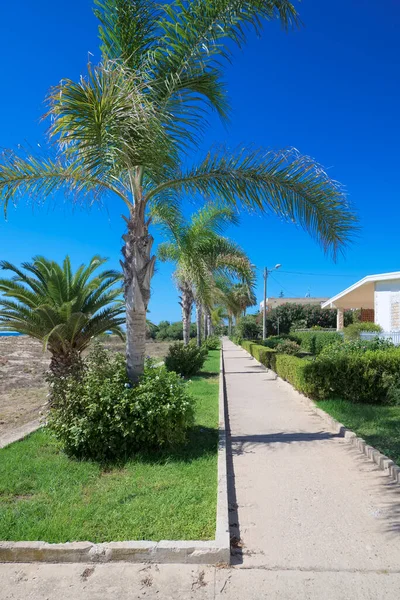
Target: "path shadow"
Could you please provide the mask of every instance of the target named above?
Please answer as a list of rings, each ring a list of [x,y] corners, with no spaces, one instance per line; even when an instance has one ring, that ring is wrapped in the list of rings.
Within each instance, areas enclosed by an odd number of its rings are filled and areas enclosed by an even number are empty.
[[[367,481],[372,477],[377,475],[378,479],[373,486],[374,491],[371,497],[371,505],[374,506],[374,517],[381,522],[384,531],[388,537],[394,537],[398,540],[400,533],[400,483],[391,478],[388,472],[383,470],[354,446],[345,442],[341,447],[357,464],[357,468]]]
[[[243,563],[243,553],[240,541],[241,539],[236,490],[234,465],[233,464],[233,455],[232,440],[230,422],[226,392],[226,383],[224,386],[225,393],[224,404],[226,439],[227,472],[228,504],[229,522],[231,545],[231,565],[238,565]]]
[[[386,482],[383,485],[385,489],[388,499],[384,507],[386,522],[386,532],[392,535],[400,536],[400,486],[398,482],[390,479],[388,475]]]
[[[333,433],[322,431],[317,432],[280,432],[272,434],[262,434],[239,436],[231,436],[232,451],[233,455],[239,455],[252,452],[252,449],[260,445],[271,446],[274,444],[282,443],[287,444],[317,442],[323,440],[327,440],[342,437],[340,433]]]

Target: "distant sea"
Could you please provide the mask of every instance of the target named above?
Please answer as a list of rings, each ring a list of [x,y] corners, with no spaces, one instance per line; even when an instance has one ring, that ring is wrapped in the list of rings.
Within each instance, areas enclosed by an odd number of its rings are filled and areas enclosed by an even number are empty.
[[[8,332],[0,332],[0,336],[19,336],[23,334],[18,333]]]

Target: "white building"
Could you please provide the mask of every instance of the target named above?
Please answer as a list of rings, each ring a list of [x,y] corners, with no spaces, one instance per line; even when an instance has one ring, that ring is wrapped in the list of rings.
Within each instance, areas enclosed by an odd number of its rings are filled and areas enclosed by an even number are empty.
[[[383,331],[389,333],[400,332],[400,271],[396,272],[388,273],[367,276],[322,304],[322,308],[337,308],[337,330],[343,329],[343,314],[345,309],[361,309],[361,320],[374,322],[382,327]]]

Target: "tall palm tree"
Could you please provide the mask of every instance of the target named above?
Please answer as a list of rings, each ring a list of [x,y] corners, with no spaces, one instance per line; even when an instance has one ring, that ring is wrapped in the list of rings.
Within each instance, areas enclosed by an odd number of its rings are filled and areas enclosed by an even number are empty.
[[[254,290],[245,282],[241,282],[233,286],[232,291],[236,304],[239,309],[239,315],[234,316],[240,316],[240,312],[244,316],[246,313],[246,309],[252,307],[257,303],[257,299]]]
[[[31,263],[23,263],[22,270],[5,260],[0,263],[1,268],[13,272],[14,276],[10,279],[0,278],[0,291],[3,295],[0,299],[0,330],[28,335],[41,341],[51,354],[50,370],[57,376],[64,376],[80,366],[80,355],[95,337],[106,332],[112,332],[124,339],[121,327],[125,320],[121,314],[123,307],[120,299],[122,291],[120,286],[121,274],[112,270],[105,270],[95,275],[96,270],[107,261],[95,255],[87,266],[82,265],[73,274],[69,257],[60,265],[41,256],[36,256]]]
[[[227,277],[238,276],[249,279],[253,274],[253,269],[245,253],[236,245],[226,238],[220,235],[227,226],[237,222],[237,218],[231,209],[209,203],[192,216],[190,222],[186,222],[182,214],[176,207],[173,211],[169,207],[161,206],[153,210],[153,214],[162,225],[165,233],[170,240],[161,244],[158,249],[158,255],[161,261],[172,261],[176,264],[175,278],[180,294],[182,310],[183,332],[183,339],[185,344],[189,344],[191,316],[193,305],[196,299],[197,305],[211,306],[215,287],[215,277]]]
[[[242,280],[242,281],[233,283],[220,278],[217,280],[218,300],[218,304],[226,309],[228,321],[228,332],[231,336],[232,330],[233,319],[237,320],[244,312],[246,308],[256,304],[256,297],[254,289],[255,281],[255,277],[249,281]]]
[[[303,227],[334,255],[344,247],[353,232],[355,219],[340,186],[329,178],[318,164],[294,150],[274,151],[242,147],[235,151],[226,149],[212,150],[198,164],[190,165],[187,160],[187,149],[197,145],[199,136],[207,125],[207,110],[214,110],[226,121],[229,107],[223,82],[223,61],[229,57],[229,47],[244,44],[247,29],[252,26],[259,32],[264,21],[279,20],[285,29],[295,25],[299,19],[292,3],[287,0],[196,0],[190,2],[175,0],[161,5],[151,0],[96,0],[102,44],[103,62],[97,67],[88,66],[88,74],[77,82],[65,78],[49,95],[50,140],[56,156],[37,156],[4,152],[0,161],[0,197],[6,210],[9,202],[24,194],[42,199],[62,188],[75,197],[88,196],[92,202],[106,195],[119,200],[126,208],[123,255],[124,291],[126,307],[126,351],[128,376],[135,382],[144,368],[146,315],[155,260],[151,252],[153,239],[149,231],[148,207],[157,204],[174,204],[176,198],[185,194],[207,198],[215,196],[229,204],[280,216]]]

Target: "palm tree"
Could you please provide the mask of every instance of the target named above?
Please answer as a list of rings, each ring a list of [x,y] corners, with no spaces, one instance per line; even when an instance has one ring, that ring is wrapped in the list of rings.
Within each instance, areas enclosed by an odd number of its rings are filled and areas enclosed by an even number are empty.
[[[192,308],[195,301],[198,306],[211,306],[215,287],[215,277],[227,277],[238,276],[249,279],[253,274],[253,269],[245,253],[231,241],[220,235],[227,225],[237,223],[237,218],[231,209],[209,203],[192,216],[190,222],[186,222],[182,214],[176,206],[173,211],[169,207],[161,206],[153,210],[153,215],[163,226],[164,231],[169,240],[159,245],[158,254],[161,261],[173,261],[176,266],[175,278],[180,294],[182,310],[183,332],[183,339],[185,344],[189,344]]]
[[[233,283],[220,278],[217,280],[218,300],[218,304],[225,308],[226,310],[228,321],[228,334],[232,335],[232,329],[233,319],[237,320],[243,312],[246,307],[253,306],[256,302],[256,298],[254,290],[255,281],[255,277],[251,280]]]
[[[318,163],[294,150],[274,151],[242,147],[235,151],[226,149],[212,150],[198,164],[190,165],[187,158],[188,148],[197,146],[199,136],[207,124],[207,110],[214,110],[226,121],[229,109],[223,82],[222,60],[229,58],[229,46],[244,44],[247,28],[253,26],[259,31],[264,21],[279,20],[286,29],[296,24],[299,17],[289,0],[197,0],[185,3],[179,0],[160,5],[150,0],[96,0],[102,44],[103,62],[97,67],[88,66],[88,74],[77,82],[65,79],[49,93],[49,135],[55,155],[16,154],[10,151],[4,152],[0,161],[0,198],[6,211],[9,202],[24,194],[43,199],[61,188],[74,197],[88,197],[92,203],[105,195],[121,200],[127,211],[122,263],[126,312],[126,351],[128,376],[135,382],[144,369],[146,318],[155,259],[151,252],[153,241],[149,228],[148,210],[151,205],[164,204],[172,207],[178,198],[184,195],[219,198],[230,205],[277,215],[300,225],[317,239],[324,249],[335,256],[349,240],[354,229],[355,218],[339,185],[330,179]]]
[[[121,280],[121,274],[112,270],[105,270],[96,275],[95,271],[107,261],[95,255],[87,266],[82,265],[73,274],[69,257],[65,258],[62,265],[39,256],[34,258],[32,263],[23,263],[22,270],[5,260],[0,263],[1,268],[13,272],[14,276],[10,279],[0,278],[0,291],[3,295],[0,299],[0,330],[28,335],[41,341],[51,354],[50,371],[57,376],[64,376],[80,367],[80,355],[95,337],[106,332],[112,332],[123,338],[121,326],[125,320],[121,313],[123,306],[119,300],[122,290],[116,286]]]
[[[237,306],[239,309],[239,315],[235,315],[239,317],[241,312],[244,317],[246,313],[246,309],[253,306],[257,303],[257,299],[254,290],[248,286],[246,282],[242,282],[237,284],[232,288],[232,292],[234,296]]]

